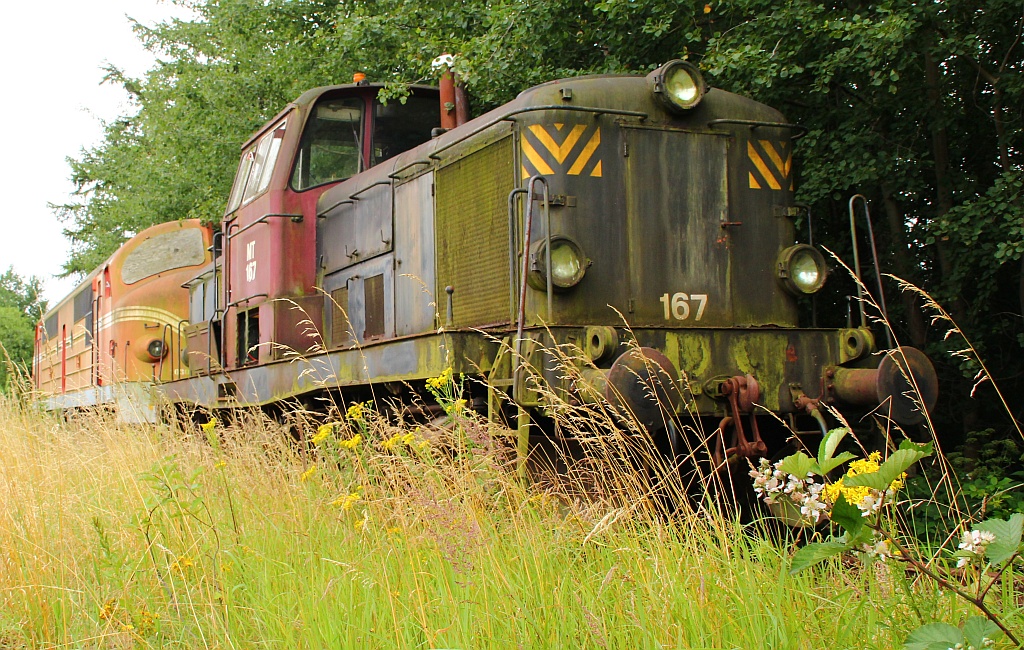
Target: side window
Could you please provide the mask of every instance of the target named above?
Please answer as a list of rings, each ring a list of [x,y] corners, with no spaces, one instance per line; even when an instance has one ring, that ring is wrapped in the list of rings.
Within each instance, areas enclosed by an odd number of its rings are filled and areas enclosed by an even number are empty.
[[[44,327],[47,339],[52,339],[57,336],[58,326],[58,315],[55,311],[51,316],[47,317],[44,322]]]
[[[249,202],[268,188],[273,171],[285,133],[287,120],[283,120],[256,143],[252,145],[243,153],[229,199],[227,213],[233,212],[240,206]]]
[[[375,165],[430,140],[432,129],[440,127],[440,114],[436,97],[429,98],[414,95],[407,98],[404,104],[394,100],[385,105],[375,101],[374,106],[375,114],[371,165]]]
[[[300,191],[322,184],[347,178],[361,171],[362,147],[362,129],[364,100],[360,97],[322,100],[316,105],[303,133],[291,178],[291,188]]]
[[[91,338],[93,331],[93,294],[90,286],[82,289],[75,295],[73,300],[74,318],[75,323],[84,320],[84,328]]]

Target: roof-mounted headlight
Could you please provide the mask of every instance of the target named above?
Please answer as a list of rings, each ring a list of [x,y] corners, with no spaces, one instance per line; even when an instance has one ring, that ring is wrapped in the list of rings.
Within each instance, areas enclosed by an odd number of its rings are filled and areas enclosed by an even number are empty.
[[[787,291],[797,296],[813,294],[820,290],[826,281],[827,269],[823,256],[814,248],[806,244],[797,244],[783,250],[779,256],[777,266],[778,277]]]
[[[707,86],[697,66],[689,62],[680,60],[671,60],[653,72],[649,77],[653,82],[653,91],[656,98],[672,112],[679,113],[697,107],[707,90]]]

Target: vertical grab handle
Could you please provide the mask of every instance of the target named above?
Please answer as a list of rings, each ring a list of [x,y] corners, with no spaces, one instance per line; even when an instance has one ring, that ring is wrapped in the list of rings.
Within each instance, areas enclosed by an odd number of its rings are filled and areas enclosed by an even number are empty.
[[[864,305],[864,293],[858,249],[856,230],[856,222],[855,203],[859,198],[863,207],[863,213],[868,232],[878,290],[878,303],[882,316],[887,322],[885,330],[889,348],[895,347],[888,321],[887,306],[886,306],[875,239],[867,200],[865,196],[860,194],[854,194],[849,201],[849,211],[852,245],[854,256],[854,267],[857,283],[857,293],[862,327],[868,327]]]
[[[543,188],[543,203],[546,232],[547,293],[548,317],[551,318],[553,288],[550,270],[550,244],[551,238],[548,187],[547,180],[542,176],[538,175],[530,178],[526,187],[527,203],[523,236],[523,257],[519,282],[519,300],[517,314],[517,332],[515,342],[516,357],[513,378],[513,394],[517,391],[524,361],[522,357],[526,294],[530,260],[529,253],[532,241],[532,226],[534,215],[534,206],[535,188],[539,183]],[[514,215],[514,201],[517,191],[509,195],[510,215]]]

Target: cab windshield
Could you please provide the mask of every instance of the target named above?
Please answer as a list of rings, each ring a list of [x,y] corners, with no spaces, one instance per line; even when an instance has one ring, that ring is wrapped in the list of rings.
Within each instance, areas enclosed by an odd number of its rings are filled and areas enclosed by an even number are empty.
[[[361,97],[324,99],[318,102],[302,136],[291,178],[291,187],[297,191],[348,178],[364,170],[430,140],[432,130],[440,125],[440,116],[436,96],[423,96],[411,95],[404,103],[393,99],[385,105],[373,98],[372,138],[369,161],[364,161],[362,136],[369,128],[364,108],[367,102]]]
[[[322,101],[317,104],[313,115],[308,122],[302,137],[291,179],[292,188],[299,191],[322,184],[347,178],[361,171],[362,145],[361,139],[364,101],[360,96]]]

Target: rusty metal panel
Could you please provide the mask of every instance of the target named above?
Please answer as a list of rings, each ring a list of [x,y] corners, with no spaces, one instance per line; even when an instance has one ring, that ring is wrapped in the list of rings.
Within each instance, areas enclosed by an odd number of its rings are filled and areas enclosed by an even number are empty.
[[[445,286],[453,286],[453,324],[458,327],[490,325],[510,321],[509,297],[510,293],[507,198],[515,183],[512,137],[506,137],[442,168],[436,173],[436,226],[437,282],[435,295],[438,299],[441,313],[445,313]]]
[[[392,210],[392,187],[388,184],[369,186],[357,192],[358,196],[331,213],[320,226],[318,235],[321,240],[322,265],[328,272],[349,267],[363,261],[392,250],[393,233]]]
[[[730,167],[734,172],[729,194],[731,221],[738,224],[730,228],[730,244],[734,262],[731,288],[734,296],[733,320],[737,325],[764,324],[795,326],[797,322],[795,303],[780,287],[776,267],[781,246],[788,246],[797,240],[792,218],[783,210],[793,202],[792,132],[788,129],[761,127],[755,130],[742,127],[732,127],[734,143],[730,151]]]
[[[324,312],[333,314],[329,326],[333,334],[337,326],[347,328],[349,339],[344,345],[355,342],[365,344],[367,332],[375,339],[393,337],[395,329],[394,302],[394,256],[389,254],[365,261],[338,272],[325,276],[322,289],[330,295],[325,297]],[[339,302],[347,311],[348,319],[341,323],[336,320],[337,310],[330,297],[340,290],[347,290],[347,305]],[[331,347],[337,347],[343,344],[332,338]],[[350,341],[353,332],[358,341]],[[379,282],[379,288],[373,285]]]
[[[725,224],[728,220],[727,138],[706,133],[640,128],[623,128],[628,149],[626,181],[632,315],[629,319],[632,325],[687,327],[732,325],[729,281],[731,254]]]
[[[432,331],[435,327],[435,297],[434,240],[433,171],[397,186],[395,190],[395,246],[396,258],[395,303],[396,335],[401,336]]]

